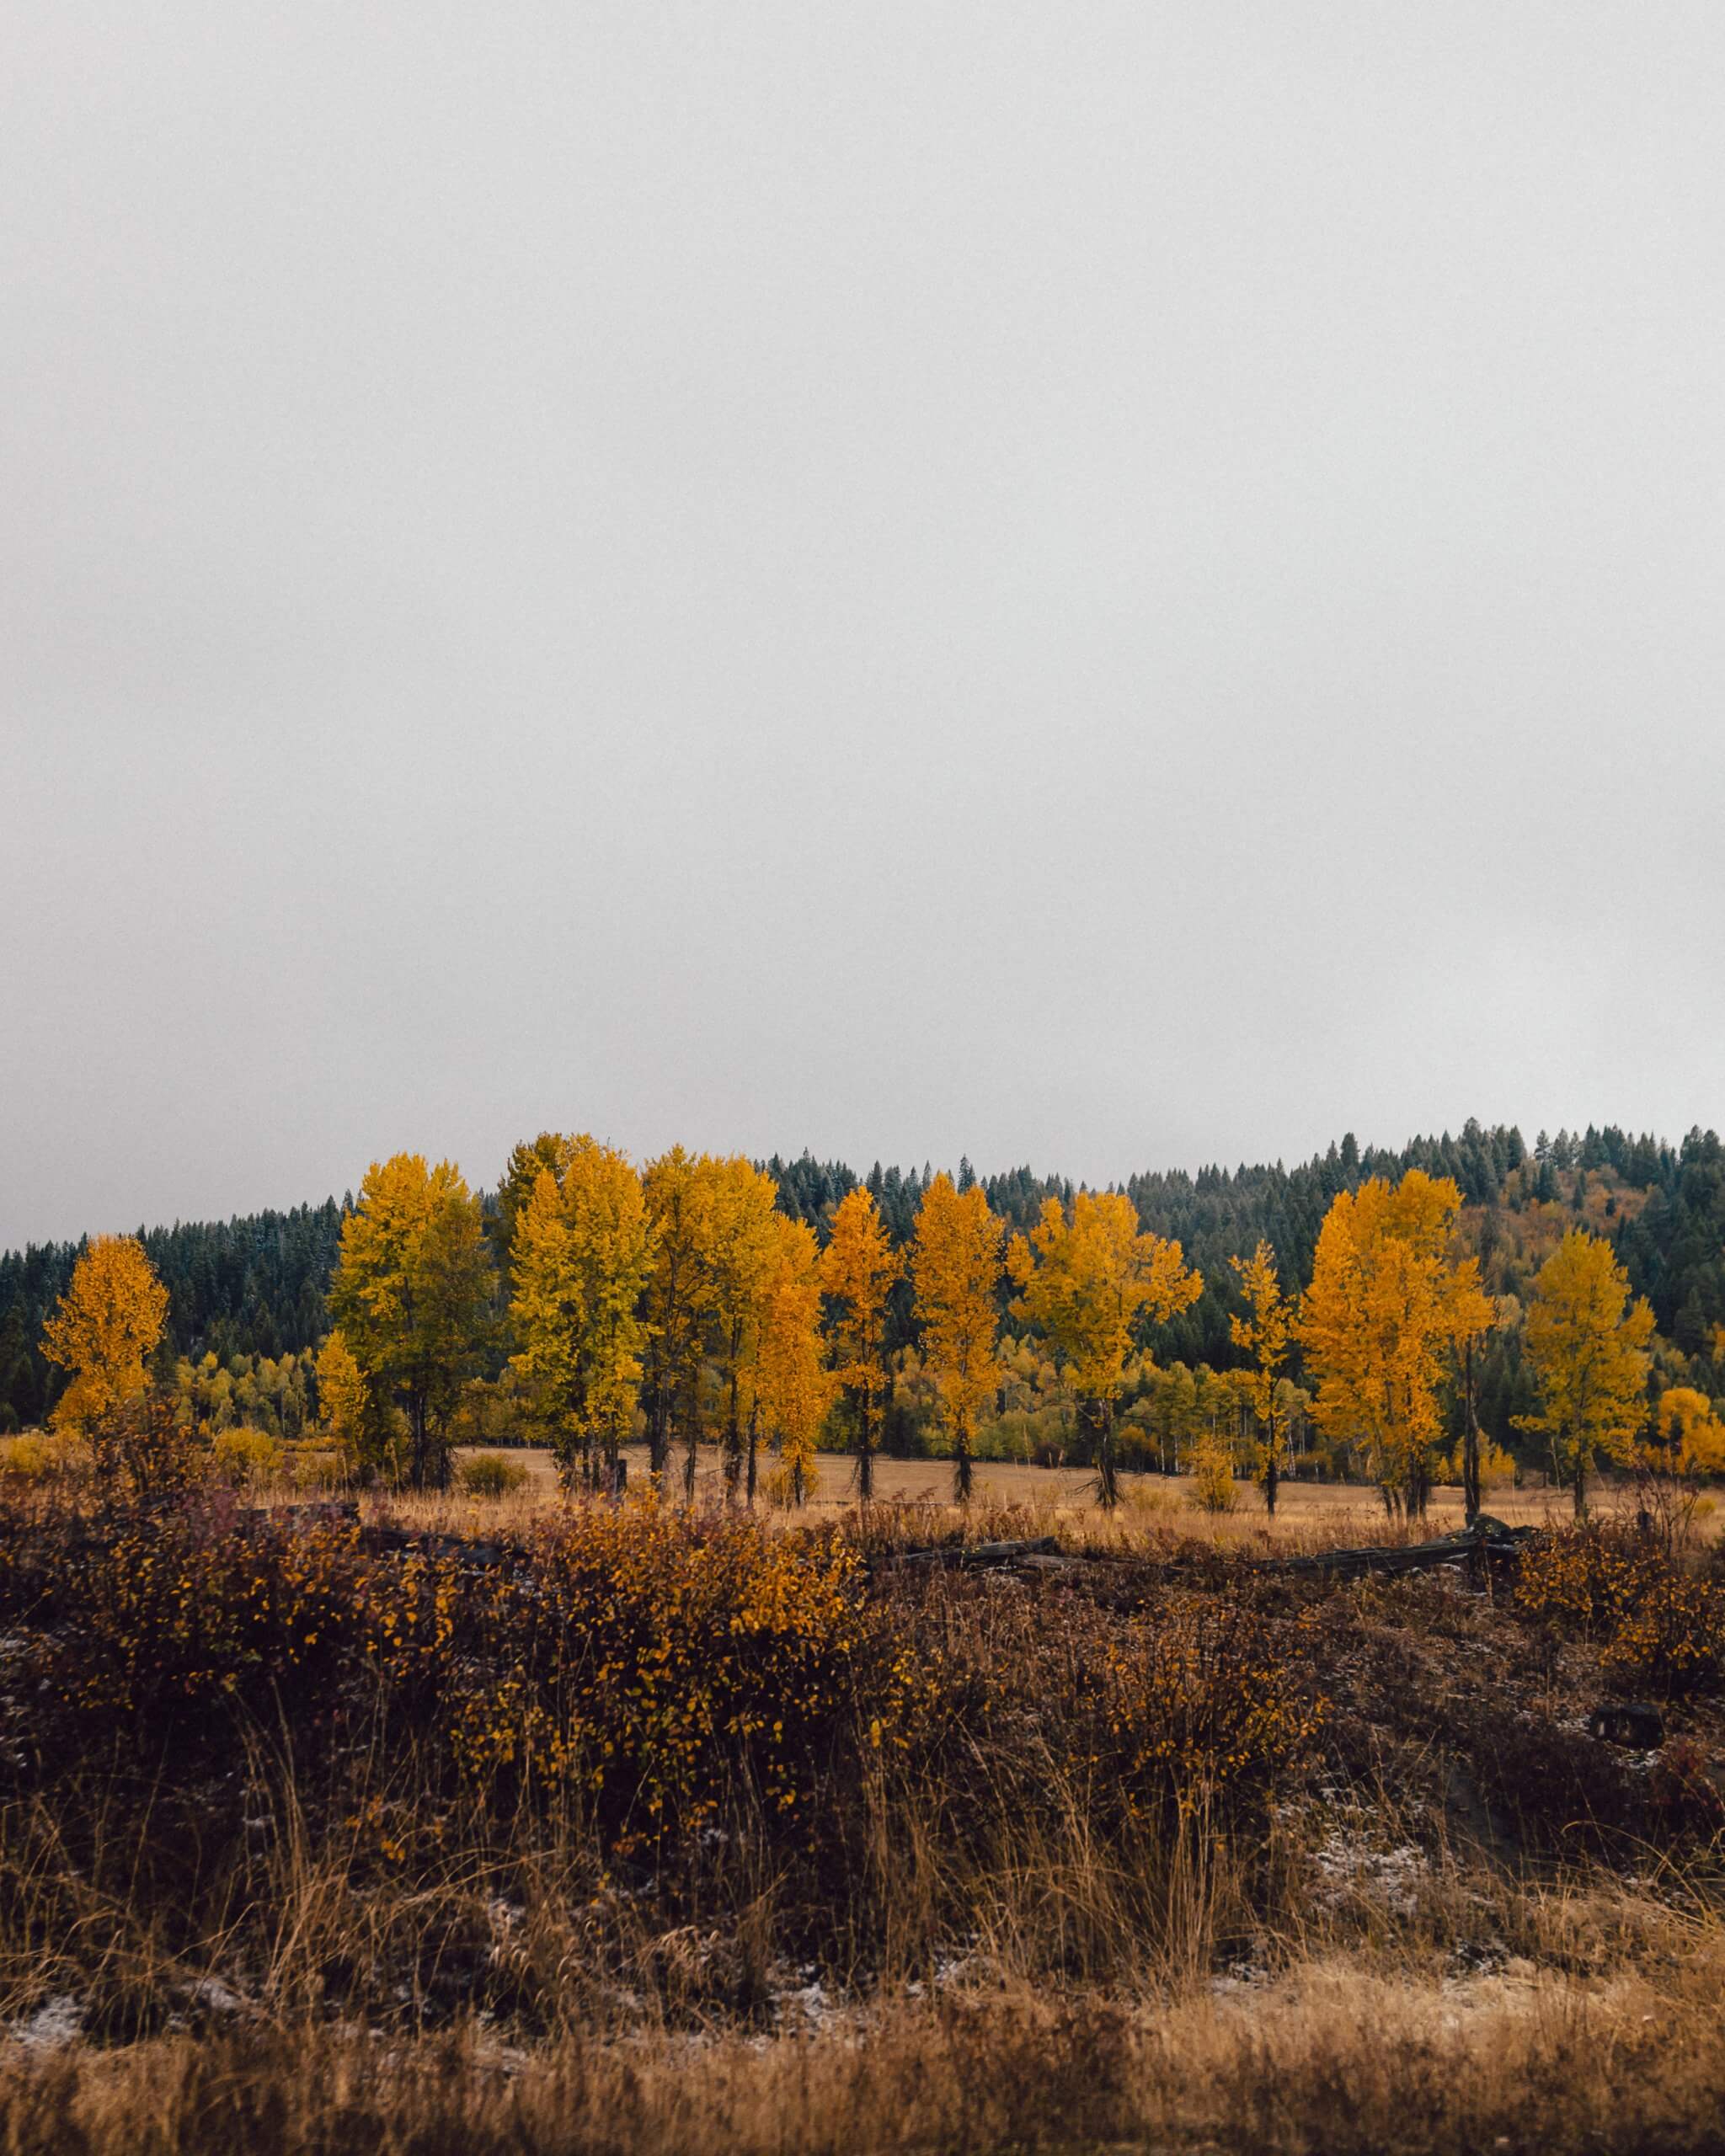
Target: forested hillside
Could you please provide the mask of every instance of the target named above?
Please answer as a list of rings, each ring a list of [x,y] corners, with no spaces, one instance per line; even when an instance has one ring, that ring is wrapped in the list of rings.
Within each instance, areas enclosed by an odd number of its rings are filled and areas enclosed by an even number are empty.
[[[190,1223],[138,1230],[139,1240],[170,1294],[168,1344],[181,1356],[276,1357],[315,1346],[326,1328],[325,1293],[335,1264],[344,1205],[332,1199],[283,1212],[270,1211],[217,1223]],[[0,1429],[26,1427],[41,1419],[64,1379],[39,1353],[44,1320],[66,1290],[83,1242],[43,1245],[0,1256]]]
[[[1712,1354],[1716,1329],[1725,1323],[1725,1150],[1715,1132],[1693,1129],[1680,1147],[1610,1127],[1537,1139],[1530,1150],[1516,1126],[1483,1128],[1470,1118],[1460,1135],[1415,1139],[1402,1150],[1359,1146],[1351,1133],[1307,1162],[1141,1172],[1125,1182],[1146,1230],[1178,1240],[1206,1283],[1201,1300],[1161,1331],[1158,1353],[1223,1369],[1237,1362],[1228,1319],[1242,1305],[1229,1262],[1267,1239],[1290,1289],[1308,1283],[1318,1230],[1334,1197],[1376,1174],[1394,1180],[1413,1167],[1455,1180],[1465,1200],[1464,1223],[1495,1292],[1515,1292],[1525,1284],[1526,1235],[1509,1234],[1503,1214],[1531,1230],[1547,1208],[1610,1234],[1637,1291],[1649,1299],[1660,1329],[1685,1356]],[[862,1179],[842,1163],[818,1163],[807,1156],[768,1161],[783,1209],[819,1228],[832,1206],[861,1179],[871,1191],[895,1241],[906,1241],[932,1170],[874,1167]],[[980,1179],[991,1208],[1017,1230],[1028,1228],[1046,1197],[1071,1198],[1073,1183],[1024,1168]],[[960,1187],[972,1179],[961,1163]]]
[[[1178,1241],[1204,1284],[1198,1301],[1150,1334],[1146,1344],[1157,1363],[1227,1370],[1242,1361],[1229,1322],[1244,1306],[1230,1261],[1267,1240],[1290,1290],[1308,1284],[1319,1228],[1334,1198],[1375,1175],[1395,1180],[1410,1167],[1454,1179],[1465,1200],[1461,1232],[1493,1294],[1525,1302],[1533,1273],[1571,1225],[1610,1238],[1637,1292],[1648,1298],[1659,1332],[1656,1357],[1664,1382],[1694,1382],[1713,1396],[1725,1390],[1725,1152],[1713,1131],[1692,1130],[1680,1147],[1610,1127],[1525,1143],[1519,1129],[1469,1122],[1459,1135],[1416,1139],[1402,1150],[1360,1149],[1351,1134],[1305,1163],[1141,1172],[1124,1184],[1146,1230]],[[163,1353],[193,1359],[275,1358],[315,1348],[327,1329],[326,1294],[350,1198],[139,1233],[171,1299]],[[64,1242],[0,1256],[0,1430],[32,1425],[51,1406],[60,1377],[40,1353],[43,1321],[66,1289],[81,1246]],[[766,1162],[783,1211],[825,1237],[836,1204],[859,1183],[868,1188],[895,1244],[908,1243],[932,1171],[873,1166],[866,1175],[806,1155]],[[1508,1325],[1492,1336],[1481,1374],[1480,1417],[1498,1443],[1514,1443],[1512,1418],[1530,1404],[1519,1328]],[[1071,1198],[1071,1182],[1023,1168],[980,1179],[991,1208],[1016,1230],[1031,1227],[1045,1198]],[[916,1339],[909,1285],[900,1280],[889,1303],[889,1346],[906,1348]],[[966,1161],[958,1171],[961,1190],[977,1181]],[[491,1360],[500,1369],[506,1350],[500,1332]]]

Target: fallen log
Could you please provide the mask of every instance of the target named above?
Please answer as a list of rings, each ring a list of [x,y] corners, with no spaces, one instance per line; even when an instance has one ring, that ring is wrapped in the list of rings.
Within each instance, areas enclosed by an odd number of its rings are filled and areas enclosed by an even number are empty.
[[[950,1543],[884,1553],[873,1561],[871,1568],[922,1567],[935,1569],[979,1570],[1012,1566],[1033,1559],[1054,1558],[1065,1562],[1076,1561],[1060,1550],[1057,1539],[1052,1535],[1034,1539],[974,1544]]]
[[[1346,1578],[1375,1573],[1411,1573],[1450,1565],[1508,1566],[1517,1562],[1525,1543],[1541,1531],[1534,1527],[1511,1527],[1489,1515],[1482,1514],[1469,1526],[1453,1534],[1416,1545],[1374,1545],[1341,1549],[1294,1556],[1252,1560],[1245,1569],[1256,1573],[1284,1575],[1315,1574]]]
[[[1525,1544],[1541,1530],[1530,1527],[1513,1528],[1489,1515],[1481,1515],[1469,1528],[1416,1545],[1365,1545],[1290,1556],[1246,1559],[1216,1572],[1215,1584],[1233,1577],[1313,1576],[1345,1580],[1373,1574],[1402,1575],[1457,1565],[1476,1572],[1514,1566]],[[1080,1553],[1062,1550],[1055,1536],[968,1545],[953,1542],[880,1554],[871,1561],[868,1571],[1001,1571],[1021,1578],[1055,1577],[1112,1603],[1119,1600],[1123,1587],[1111,1574],[1144,1568],[1145,1560],[1128,1551]],[[1177,1556],[1155,1570],[1182,1573],[1185,1562]]]

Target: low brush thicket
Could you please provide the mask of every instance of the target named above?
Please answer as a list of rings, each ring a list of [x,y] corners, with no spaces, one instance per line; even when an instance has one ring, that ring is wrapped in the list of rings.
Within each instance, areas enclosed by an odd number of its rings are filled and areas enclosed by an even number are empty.
[[[1585,1523],[1571,1530],[1544,1538],[1526,1553],[1520,1567],[1516,1597],[1520,1608],[1562,1635],[1599,1645],[1602,1669],[1625,1689],[1645,1689],[1667,1698],[1717,1690],[1725,1668],[1725,1576],[1676,1561],[1666,1541],[1621,1522]]]
[[[56,1999],[71,2001],[87,2037],[154,2041],[187,2091],[203,2084],[184,2047],[216,2022],[247,2057],[307,2059],[306,2045],[380,2028],[496,2036],[556,2047],[682,2030],[785,2026],[786,2000],[818,1984],[828,2003],[942,1999],[1071,1997],[1082,2025],[1117,2028],[1096,2121],[1155,2114],[1130,2002],[1247,1964],[1264,1977],[1341,1953],[1442,1972],[1469,1955],[1560,1959],[1578,1981],[1674,1963],[1669,1938],[1554,1916],[1551,1883],[1654,1871],[1722,1972],[1717,1869],[1720,1582],[1705,1564],[1637,1538],[1581,1528],[1533,1545],[1515,1584],[1370,1579],[1350,1587],[1264,1572],[1167,1522],[1069,1571],[1019,1578],[902,1561],[904,1543],[958,1534],[952,1514],[893,1515],[789,1531],[641,1500],[562,1508],[483,1541],[362,1522],[339,1508],[256,1508],[208,1484],[120,1505],[72,1483],[0,1493],[0,2017],[16,2025]],[[1684,1723],[1652,1772],[1579,1733],[1591,1699],[1633,1678]],[[543,2146],[616,2147],[585,2095]],[[943,2060],[987,2050],[948,2015],[935,2047]],[[667,2094],[664,2144],[708,2145]],[[41,2115],[0,2074],[0,2123]],[[985,1538],[1016,1523],[979,1516],[967,1531]]]
[[[1210,1593],[1170,1593],[1127,1617],[1079,1598],[879,1574],[881,1556],[835,1529],[789,1534],[649,1502],[568,1509],[499,1544],[380,1537],[338,1511],[252,1509],[207,1488],[158,1504],[105,1508],[41,1496],[0,1518],[0,1616],[7,1648],[0,1709],[0,1973],[13,1999],[73,1990],[114,2032],[154,2025],[206,1971],[248,1993],[319,1999],[356,2014],[448,2012],[466,2004],[555,2020],[562,1978],[615,1976],[634,1933],[766,1923],[763,1955],[791,1951],[856,1980],[908,1976],[973,1930],[979,1881],[994,1894],[1037,1854],[1064,1871],[1087,1849],[1116,1878],[1111,1922],[1130,1911],[1147,1936],[1167,1926],[1171,1851],[1264,1815],[1276,1778],[1311,1753],[1323,1720],[1304,1621]],[[1080,1895],[1056,1922],[1051,1959],[1098,1968],[1108,1954]],[[501,1906],[556,1919],[554,1963],[493,1935]]]

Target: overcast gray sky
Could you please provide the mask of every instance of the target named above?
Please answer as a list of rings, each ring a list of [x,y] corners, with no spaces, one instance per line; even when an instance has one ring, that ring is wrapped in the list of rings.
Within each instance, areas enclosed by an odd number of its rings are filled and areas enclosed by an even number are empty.
[[[1481,1118],[1682,1129],[1724,1118],[1725,8],[1701,4],[576,4],[13,3],[0,10],[0,1244],[319,1197],[397,1149],[451,1155],[486,1182],[519,1134],[584,1127],[620,1143],[1044,1166],[1101,1180],[1138,1167],[1304,1154],[1348,1127],[1378,1142]]]

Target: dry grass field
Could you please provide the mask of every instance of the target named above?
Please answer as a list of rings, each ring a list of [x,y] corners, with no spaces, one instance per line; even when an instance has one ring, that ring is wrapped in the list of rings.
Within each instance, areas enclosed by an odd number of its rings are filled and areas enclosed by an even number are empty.
[[[1242,1480],[1234,1512],[1209,1515],[1195,1507],[1192,1477],[1130,1474],[1123,1477],[1124,1501],[1112,1518],[1096,1506],[1093,1471],[1080,1467],[1042,1467],[985,1461],[976,1465],[973,1512],[980,1518],[1009,1509],[1024,1513],[1024,1532],[1065,1534],[1130,1544],[1151,1528],[1161,1540],[1172,1529],[1232,1545],[1294,1549],[1400,1540],[1406,1530],[1391,1526],[1376,1490],[1365,1484],[1294,1480],[1283,1482],[1274,1520],[1267,1516],[1260,1492]],[[503,1456],[526,1470],[528,1484],[500,1499],[475,1500],[457,1490],[446,1496],[375,1500],[397,1517],[462,1533],[524,1523],[562,1500],[553,1457],[542,1448],[511,1448]],[[881,1459],[875,1465],[875,1502],[879,1507],[930,1509],[959,1518],[951,1502],[952,1466],[942,1459]],[[818,1454],[816,1492],[801,1512],[788,1512],[756,1499],[762,1518],[780,1525],[836,1520],[857,1509],[854,1462],[846,1454]],[[1504,1484],[1487,1493],[1485,1509],[1511,1525],[1561,1526],[1573,1517],[1567,1493],[1540,1484],[1517,1489]],[[1465,1524],[1460,1486],[1435,1488],[1426,1521],[1412,1530],[1414,1540],[1452,1532]],[[702,1452],[697,1471],[697,1504],[722,1506],[725,1489],[717,1449]],[[1599,1481],[1590,1497],[1594,1514],[1609,1518],[1635,1509],[1633,1488]],[[649,1472],[645,1447],[628,1449],[628,1481],[638,1491]],[[1703,1537],[1717,1534],[1725,1517],[1704,1501],[1694,1529]],[[680,1492],[682,1463],[680,1454],[670,1480]]]
[[[1725,1974],[1717,1945],[1678,1929],[1663,1937],[1674,1956],[1660,1974],[1628,1967],[1607,1977],[1522,1960],[1503,1974],[1446,1976],[1351,1960],[1313,1961],[1259,1986],[1188,1985],[1140,2004],[1007,1985],[932,2005],[903,1999],[815,2027],[572,2037],[523,2050],[477,2026],[397,2044],[334,2027],[162,2037],[109,2052],[83,2047],[0,2066],[0,2127],[10,2156],[1703,2156],[1725,2144],[1725,2055],[1717,2004]],[[1589,1912],[1593,1924],[1637,1916],[1628,1908]]]

